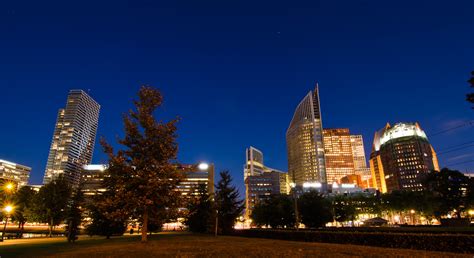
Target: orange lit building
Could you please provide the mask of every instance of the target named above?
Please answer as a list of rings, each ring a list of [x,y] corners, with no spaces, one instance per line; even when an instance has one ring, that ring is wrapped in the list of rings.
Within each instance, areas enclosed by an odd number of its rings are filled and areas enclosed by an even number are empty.
[[[351,142],[351,136],[348,128],[339,128],[337,129],[324,129],[323,132],[324,146],[326,162],[326,175],[328,183],[331,184],[335,182],[340,183],[341,178],[345,176],[354,174],[354,163],[353,152]]]

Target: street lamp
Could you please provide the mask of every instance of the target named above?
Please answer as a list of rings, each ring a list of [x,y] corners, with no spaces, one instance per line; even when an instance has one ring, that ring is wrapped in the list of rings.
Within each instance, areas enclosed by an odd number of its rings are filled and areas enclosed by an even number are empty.
[[[15,208],[11,205],[6,205],[3,210],[6,214],[6,219],[3,231],[2,236],[0,240],[0,242],[3,242],[5,233],[6,231],[6,229],[8,221],[10,215],[14,209]]]
[[[5,189],[10,192],[14,189],[14,184],[10,182],[5,185]]]

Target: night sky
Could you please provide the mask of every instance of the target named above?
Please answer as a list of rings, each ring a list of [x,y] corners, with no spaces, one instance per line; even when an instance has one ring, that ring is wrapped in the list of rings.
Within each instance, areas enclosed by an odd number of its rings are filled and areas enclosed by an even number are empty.
[[[474,125],[437,133],[474,119],[474,112],[465,100],[465,94],[470,90],[467,81],[474,66],[474,1],[306,1],[179,1],[24,1],[0,2],[0,158],[33,167],[30,183],[41,184],[58,109],[65,106],[67,94],[70,89],[90,89],[90,94],[102,105],[98,135],[112,141],[123,132],[121,114],[132,107],[131,102],[141,84],[153,85],[161,90],[165,98],[164,106],[157,114],[158,119],[183,118],[179,124],[179,160],[184,163],[207,161],[215,163],[218,170],[229,169],[242,191],[245,148],[252,145],[263,151],[266,165],[287,171],[285,133],[295,108],[302,98],[319,83],[324,127],[348,127],[353,134],[363,134],[367,154],[371,148],[374,131],[384,126],[386,122],[419,121],[437,152],[474,140]],[[440,155],[440,165],[474,172],[474,146]],[[94,156],[94,163],[107,162],[98,144]]]

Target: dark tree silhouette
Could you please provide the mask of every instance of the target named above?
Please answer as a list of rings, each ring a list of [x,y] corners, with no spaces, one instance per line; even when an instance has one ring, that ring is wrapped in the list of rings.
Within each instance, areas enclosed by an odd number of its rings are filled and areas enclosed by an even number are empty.
[[[175,163],[178,150],[176,128],[177,119],[165,123],[154,118],[154,112],[162,105],[163,99],[161,93],[156,89],[146,86],[142,86],[138,94],[138,100],[134,101],[136,110],[132,110],[124,117],[125,137],[118,142],[125,148],[116,152],[104,139],[101,142],[105,152],[109,156],[108,183],[114,185],[114,195],[110,196],[112,203],[119,203],[124,204],[108,215],[112,219],[124,220],[130,217],[140,220],[142,227],[142,242],[147,242],[148,225],[150,220],[157,221],[165,221],[165,217],[169,214],[168,210],[175,209],[179,206],[180,193],[175,190],[183,175],[177,171]]]
[[[474,103],[474,93],[471,93],[467,94],[467,101],[471,103]],[[471,88],[474,88],[474,71],[471,72],[471,77],[469,81],[468,79],[469,85],[470,83]],[[474,105],[473,108],[474,110]]]
[[[331,204],[329,200],[324,198],[322,195],[315,191],[311,191],[303,194],[298,200],[298,205],[301,221],[305,226],[310,228],[323,227],[327,223],[333,220],[333,217],[331,209]]]
[[[188,208],[188,214],[185,222],[191,232],[204,233],[210,231],[212,223],[212,216],[213,212],[212,210],[213,204],[210,196],[208,193],[207,188],[205,184],[200,184],[198,187],[196,196],[193,196],[189,203]]]
[[[84,204],[84,195],[82,191],[82,185],[74,190],[74,193],[71,199],[67,210],[66,221],[66,234],[68,241],[74,243],[77,238],[77,235],[79,235],[79,227],[82,222],[82,218],[83,210],[82,208]]]
[[[49,235],[51,238],[53,228],[57,225],[61,224],[64,220],[66,216],[66,210],[72,193],[72,189],[68,183],[62,175],[61,175],[42,187],[41,188],[36,196],[35,201],[34,210],[40,221],[48,223],[49,227]]]
[[[460,218],[462,213],[467,210],[472,202],[470,193],[473,192],[473,187],[472,180],[465,176],[460,171],[451,170],[447,168],[443,168],[440,172],[432,172],[427,176],[426,181],[427,190],[433,194],[434,200],[437,204],[435,214],[439,217],[455,210],[458,218]]]
[[[37,193],[28,186],[24,186],[17,191],[14,196],[14,201],[16,208],[14,213],[12,219],[18,222],[18,226],[20,230],[17,237],[22,238],[24,229],[24,226],[27,221],[34,221],[36,218],[34,211],[34,202]]]
[[[291,228],[295,226],[295,222],[294,205],[292,198],[287,195],[272,195],[269,199],[258,202],[254,208],[251,215],[253,222],[258,226],[270,226],[273,228]]]
[[[239,199],[239,194],[235,186],[231,186],[232,179],[228,171],[225,171],[220,173],[221,178],[216,186],[215,201],[217,211],[218,221],[218,226],[220,233],[227,234],[233,231],[233,227],[237,218],[240,216],[244,208],[243,203],[244,201]]]

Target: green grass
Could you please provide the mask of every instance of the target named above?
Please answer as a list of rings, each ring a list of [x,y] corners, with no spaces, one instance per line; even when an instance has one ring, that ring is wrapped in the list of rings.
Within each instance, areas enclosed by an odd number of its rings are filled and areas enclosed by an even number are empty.
[[[30,243],[4,246],[0,246],[0,252],[1,258],[16,257],[78,257],[84,258],[105,257],[226,257],[318,257],[385,257],[389,256],[408,257],[472,257],[467,255],[447,253],[418,251],[414,250],[404,250],[348,245],[298,242],[264,239],[254,239],[238,237],[220,236],[216,238],[212,236],[181,233],[165,233],[151,236],[149,243],[141,244],[138,237],[121,237],[108,240],[95,238],[91,239],[85,238],[81,239],[75,244],[69,244],[62,238],[49,243],[35,244]]]

